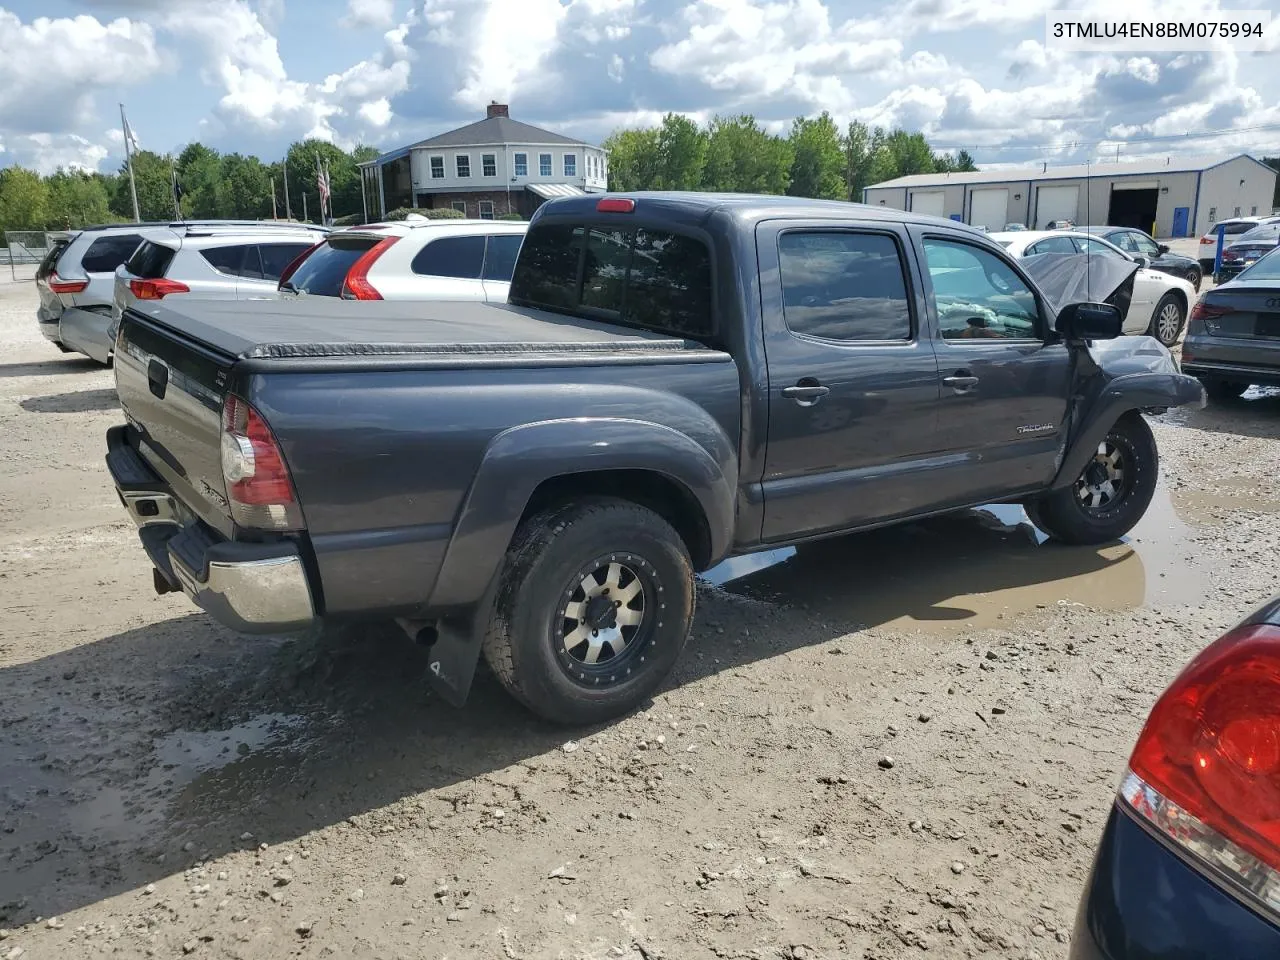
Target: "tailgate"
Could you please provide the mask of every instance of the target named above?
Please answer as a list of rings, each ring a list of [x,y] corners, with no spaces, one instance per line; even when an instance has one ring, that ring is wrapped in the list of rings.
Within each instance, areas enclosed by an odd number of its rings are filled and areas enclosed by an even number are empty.
[[[1214,301],[1206,304],[1205,329],[1211,336],[1224,338],[1274,340],[1280,339],[1280,298],[1273,287],[1256,290],[1236,290],[1230,301],[1221,303]]]
[[[175,495],[201,519],[230,539],[233,533],[221,465],[221,423],[224,392],[233,359],[185,338],[179,333],[128,312],[122,317],[115,359],[116,384],[121,406],[132,429],[131,442],[155,471],[169,483]]]

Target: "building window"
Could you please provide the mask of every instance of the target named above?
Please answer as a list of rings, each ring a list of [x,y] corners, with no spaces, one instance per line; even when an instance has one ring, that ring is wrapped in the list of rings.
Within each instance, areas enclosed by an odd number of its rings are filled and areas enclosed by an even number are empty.
[[[496,154],[482,154],[482,175],[485,177],[496,177]]]
[[[445,176],[445,169],[444,158],[441,156],[432,156],[430,159],[430,175],[432,179],[443,179]]]
[[[469,155],[456,155],[456,164],[457,176],[460,178],[469,178],[471,174],[470,171],[470,160]]]
[[[552,155],[548,153],[539,154],[539,162],[540,176],[545,177],[551,177],[553,174]]]
[[[481,219],[490,220],[494,220],[494,205],[492,201],[483,200],[478,203],[479,211],[479,215]]]
[[[465,216],[466,212],[466,202],[463,200],[456,200],[451,202],[451,207],[452,209],[461,213]]]
[[[1210,223],[1216,223],[1217,218],[1216,215],[1216,207],[1210,207],[1208,217]]]
[[[585,158],[587,174],[588,177],[594,178],[596,174],[595,157],[588,153]]]
[[[564,176],[567,178],[572,178],[577,176],[577,159],[576,154],[564,154],[563,163]]]
[[[1233,216],[1238,217],[1241,215],[1241,207],[1237,205],[1234,209],[1234,213]]]
[[[526,153],[519,152],[514,154],[514,176],[519,177],[524,177],[528,176],[528,158]]]
[[[1251,207],[1251,216],[1256,216],[1257,214],[1258,207],[1255,205]]]

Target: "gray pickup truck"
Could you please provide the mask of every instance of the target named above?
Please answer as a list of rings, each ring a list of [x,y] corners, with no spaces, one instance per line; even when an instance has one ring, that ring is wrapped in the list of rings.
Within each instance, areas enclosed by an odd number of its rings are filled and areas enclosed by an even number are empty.
[[[1111,303],[1054,303],[1024,269],[978,231],[947,221],[866,206],[773,197],[645,193],[557,199],[536,214],[520,252],[507,304],[366,302],[304,297],[289,301],[136,305],[124,313],[116,345],[115,379],[127,423],[109,431],[107,465],[153,563],[157,591],[182,590],[218,620],[244,632],[295,632],[326,621],[394,619],[431,650],[429,682],[455,704],[465,700],[481,652],[509,692],[541,716],[568,724],[600,721],[636,707],[657,689],[684,647],[694,611],[694,575],[731,556],[994,502],[1023,502],[1036,524],[1066,543],[1103,543],[1125,535],[1147,509],[1157,476],[1157,447],[1141,413],[1204,400],[1199,382],[1180,374],[1166,349],[1147,337],[1118,339],[1121,312]]]

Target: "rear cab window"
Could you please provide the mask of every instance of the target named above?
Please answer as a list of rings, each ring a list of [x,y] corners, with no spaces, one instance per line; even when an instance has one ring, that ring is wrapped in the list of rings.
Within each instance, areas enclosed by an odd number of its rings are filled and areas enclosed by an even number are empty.
[[[111,236],[102,236],[95,239],[81,258],[82,269],[87,273],[112,273],[134,253],[142,239],[137,233]]]
[[[376,238],[367,236],[344,236],[330,235],[298,266],[288,280],[293,289],[300,293],[323,296],[340,297],[347,274],[358,259],[380,241]]]
[[[713,311],[711,257],[705,242],[679,233],[640,226],[584,225],[548,223],[534,225],[525,236],[510,285],[509,303],[585,316],[656,332],[697,339],[711,339],[716,333]]]

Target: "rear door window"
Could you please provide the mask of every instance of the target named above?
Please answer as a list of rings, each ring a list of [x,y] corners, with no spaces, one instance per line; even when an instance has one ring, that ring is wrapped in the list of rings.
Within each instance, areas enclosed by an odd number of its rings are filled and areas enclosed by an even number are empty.
[[[507,282],[511,280],[514,268],[523,238],[520,234],[489,235],[487,241],[483,274],[483,279],[487,280]]]
[[[143,241],[126,262],[126,271],[139,278],[152,279],[164,277],[176,253],[175,249],[153,241]]]
[[[1056,253],[1063,254],[1076,254],[1076,248],[1072,238],[1062,236],[1046,238],[1028,247],[1026,251],[1027,255],[1035,255]]]
[[[260,244],[258,248],[261,261],[263,278],[268,280],[277,281],[290,263],[313,245],[307,243],[274,243],[270,244]]]
[[[671,232],[638,228],[595,227],[587,231],[583,226],[549,224],[532,227],[524,239],[513,276],[509,302],[592,316],[655,331],[694,337],[713,337],[711,256],[703,241]],[[589,231],[588,243],[581,242]]]
[[[480,279],[485,255],[486,238],[482,235],[443,237],[431,241],[416,254],[411,264],[411,269],[415,274],[464,279]]]
[[[81,259],[82,268],[88,273],[113,273],[122,263],[126,262],[139,246],[141,238],[137,233],[112,236],[102,236],[94,240]]]
[[[242,276],[247,253],[252,252],[253,258],[256,262],[256,251],[253,245],[237,244],[206,248],[200,251],[202,257],[218,272],[228,276]]]
[[[903,264],[899,246],[890,235],[847,232],[792,232],[783,233],[779,239],[779,255],[785,322],[792,333],[838,341],[887,341],[911,339],[911,319]]]
[[[379,241],[371,237],[349,236],[330,236],[307,257],[289,279],[292,286],[299,292],[321,296],[340,297],[347,273],[359,258]]]

